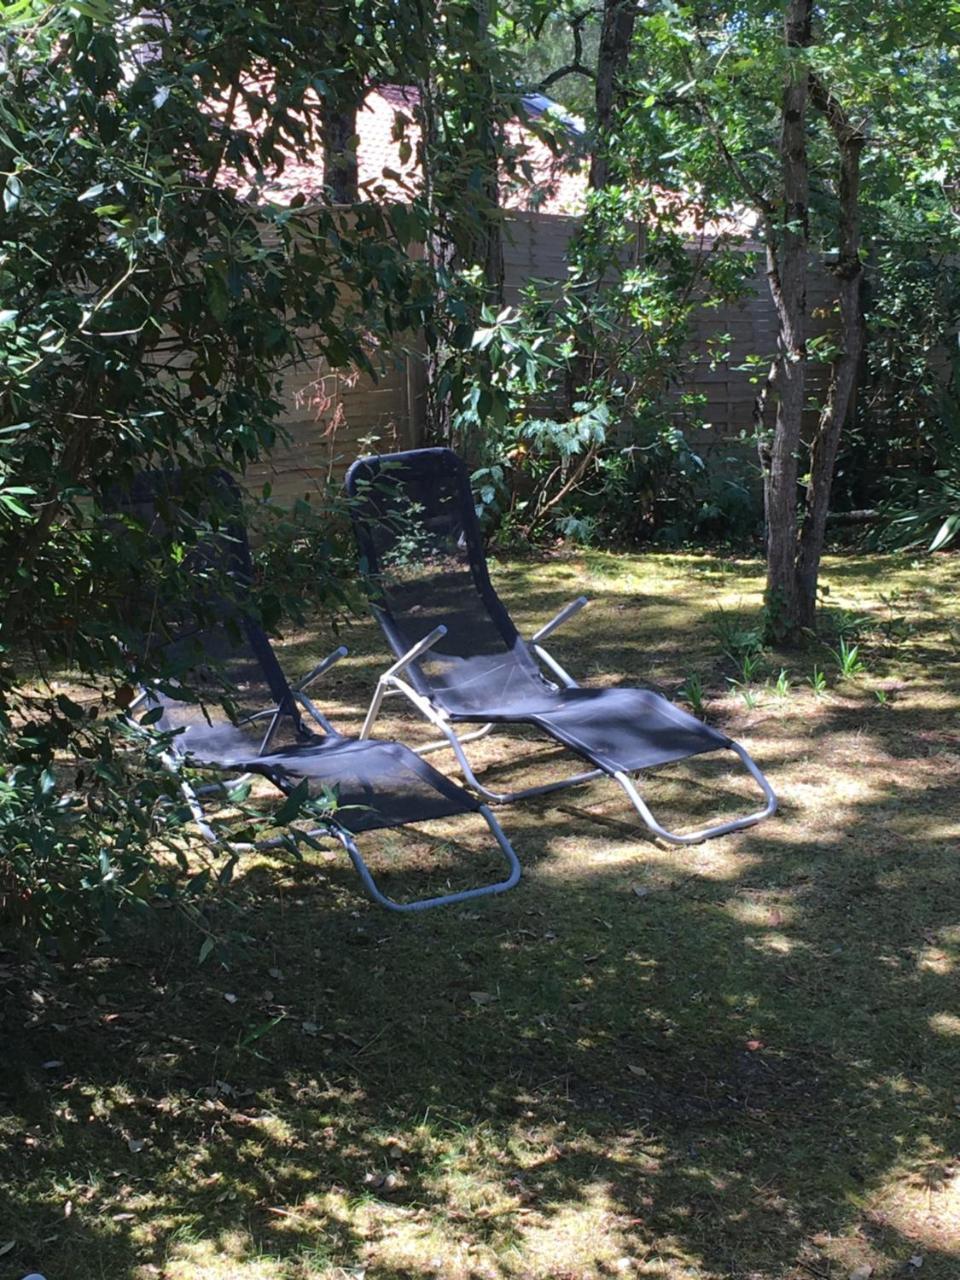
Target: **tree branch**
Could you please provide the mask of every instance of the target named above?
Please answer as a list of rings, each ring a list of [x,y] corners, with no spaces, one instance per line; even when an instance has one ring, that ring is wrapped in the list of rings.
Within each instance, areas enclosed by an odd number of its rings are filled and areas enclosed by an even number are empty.
[[[553,84],[571,74],[578,74],[595,81],[596,73],[590,68],[571,63],[552,72],[536,85],[536,91],[543,92]]]

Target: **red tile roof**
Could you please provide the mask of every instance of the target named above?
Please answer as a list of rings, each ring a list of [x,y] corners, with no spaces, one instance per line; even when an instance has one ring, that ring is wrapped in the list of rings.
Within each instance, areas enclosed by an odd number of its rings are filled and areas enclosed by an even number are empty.
[[[358,179],[362,198],[406,202],[420,192],[422,180],[418,156],[421,133],[417,116],[419,90],[410,86],[387,84],[369,88],[357,116]],[[565,157],[556,156],[537,133],[518,119],[506,124],[506,140],[520,171],[515,175],[501,169],[500,202],[504,209],[577,216],[584,212],[588,187],[588,161],[574,144]],[[304,161],[288,156],[282,170],[266,174],[262,194],[270,201],[286,205],[300,195],[309,202],[322,200],[324,178],[322,148],[319,143]],[[753,225],[747,213],[738,211],[722,219],[705,221],[696,202],[663,190],[663,205],[675,207],[678,228],[693,238],[711,239],[720,234],[748,236]],[[561,116],[567,127],[558,131],[574,139],[576,122]],[[235,123],[239,128],[257,128],[239,112]],[[409,145],[408,160],[401,160],[401,138]],[[531,115],[538,116],[540,99],[531,99]],[[318,108],[318,99],[308,97],[308,105]]]

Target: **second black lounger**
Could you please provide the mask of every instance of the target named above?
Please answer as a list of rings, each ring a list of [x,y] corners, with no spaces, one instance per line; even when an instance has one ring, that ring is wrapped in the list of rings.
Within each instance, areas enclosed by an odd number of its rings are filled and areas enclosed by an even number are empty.
[[[193,543],[179,572],[189,575],[191,601],[180,603],[175,617],[158,619],[152,607],[143,612],[158,635],[141,637],[144,653],[157,646],[166,652],[167,679],[145,688],[137,703],[157,709],[156,729],[171,736],[163,761],[176,775],[196,825],[206,840],[236,852],[246,846],[222,838],[204,812],[203,797],[223,795],[222,782],[196,787],[186,770],[208,771],[216,779],[230,778],[234,785],[245,776],[261,775],[287,796],[301,787],[317,801],[334,796],[337,808],[310,835],[327,834],[342,844],[373,901],[393,911],[417,911],[506,891],[520,880],[520,865],[508,839],[487,807],[398,742],[350,739],[339,734],[307,694],[308,687],[347,652],[339,647],[297,684],[289,685],[270,643],[247,603],[253,574],[238,489],[227,473],[216,472],[207,477],[207,488],[229,520],[215,533],[203,508],[191,513],[184,505],[183,476],[177,471],[150,471],[139,476],[125,494],[117,493],[111,518],[133,520],[161,546],[171,538],[166,523],[176,512],[177,543]],[[368,832],[470,814],[480,815],[494,837],[510,874],[504,880],[402,904],[380,891],[358,847],[356,838]],[[257,847],[271,847],[297,837],[290,827],[285,834]],[[168,673],[181,670],[183,684]]]
[[[651,831],[673,843],[689,844],[751,825],[776,812],[775,792],[743,747],[651,691],[637,688],[580,688],[541,645],[544,639],[588,601],[580,597],[534,635],[530,646],[522,639],[490,582],[467,471],[459,457],[448,449],[425,449],[358,459],[346,479],[359,546],[373,584],[375,611],[398,661],[381,676],[361,736],[369,734],[387,692],[402,692],[443,734],[470,785],[492,800],[507,802],[573,785],[606,773],[619,783]],[[668,832],[654,819],[631,776],[644,769],[727,748],[736,753],[762,791],[764,807],[745,816],[687,833]],[[493,792],[475,776],[463,745],[507,722],[533,724],[590,762],[592,769],[551,783],[512,793]],[[481,728],[458,737],[455,725],[480,724]]]

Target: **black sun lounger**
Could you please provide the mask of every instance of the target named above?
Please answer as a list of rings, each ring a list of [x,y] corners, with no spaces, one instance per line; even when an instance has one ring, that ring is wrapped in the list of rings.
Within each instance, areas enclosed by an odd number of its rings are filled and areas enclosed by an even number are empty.
[[[435,448],[358,459],[347,472],[346,483],[364,569],[371,579],[375,612],[397,660],[381,677],[360,736],[370,733],[386,693],[402,692],[445,737],[419,750],[452,749],[469,785],[488,799],[504,803],[569,786],[606,774],[618,781],[649,829],[672,843],[690,844],[755,824],[775,812],[777,800],[769,783],[743,747],[651,691],[639,688],[581,688],[543,647],[542,641],[588,602],[584,596],[574,601],[533,636],[530,646],[522,639],[490,582],[467,469],[452,450]],[[640,794],[633,776],[645,769],[719,750],[733,750],[761,789],[765,806],[754,813],[688,833],[668,832],[656,821]],[[463,745],[490,732],[495,725],[532,724],[585,759],[593,767],[574,776],[512,793],[494,792],[476,777]],[[457,726],[471,724],[482,726],[458,737]]]
[[[328,835],[338,840],[350,857],[369,895],[379,904],[394,911],[415,911],[506,891],[519,881],[521,866],[493,814],[475,798],[398,742],[341,737],[307,694],[308,687],[348,651],[341,646],[294,686],[289,685],[264,630],[237,601],[247,598],[253,569],[235,484],[224,471],[210,477],[219,509],[230,512],[230,522],[214,533],[199,520],[197,540],[183,567],[204,597],[203,610],[181,608],[178,622],[166,628],[162,642],[183,683],[145,689],[137,701],[163,710],[153,728],[173,734],[163,762],[176,773],[193,818],[206,841],[236,850],[249,847],[222,840],[208,819],[202,802],[211,792],[223,797],[224,785],[195,786],[184,773],[185,767],[229,775],[232,788],[244,777],[260,774],[287,796],[305,782],[308,796],[322,803],[332,796],[336,805],[328,821],[324,816],[309,836]],[[379,890],[357,847],[355,837],[379,828],[392,828],[467,814],[481,814],[510,870],[506,879],[471,889],[405,903],[394,902]],[[179,473],[156,472],[141,474],[127,493],[113,498],[118,517],[136,521],[160,538],[172,504],[181,501]],[[277,846],[297,837],[295,827],[288,834],[260,843],[257,847]],[[178,524],[188,518],[181,505]]]

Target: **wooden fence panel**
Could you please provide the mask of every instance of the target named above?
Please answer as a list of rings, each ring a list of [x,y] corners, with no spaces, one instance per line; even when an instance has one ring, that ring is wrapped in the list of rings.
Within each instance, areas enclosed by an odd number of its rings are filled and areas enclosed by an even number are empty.
[[[250,469],[247,482],[253,489],[269,481],[277,498],[288,502],[320,489],[330,478],[339,479],[349,462],[369,445],[381,450],[410,447],[422,442],[424,418],[424,369],[422,359],[413,353],[387,368],[375,382],[365,376],[348,377],[313,367],[293,368],[284,382],[282,424],[291,442],[276,448],[269,459]],[[708,454],[715,448],[729,448],[751,432],[757,373],[743,368],[747,356],[773,356],[778,323],[761,266],[746,297],[724,308],[699,308],[693,313],[688,351],[691,366],[681,392],[704,397],[704,403],[682,417],[699,416],[707,426],[686,428],[694,446]],[[570,216],[510,211],[504,226],[505,302],[515,306],[525,285],[532,280],[563,282],[567,272],[566,249],[579,221]],[[829,331],[835,306],[835,285],[826,267],[812,263],[808,291],[813,337]],[[811,426],[826,388],[826,366],[809,363],[810,419]],[[729,335],[724,358],[711,365],[710,343],[719,335]]]

